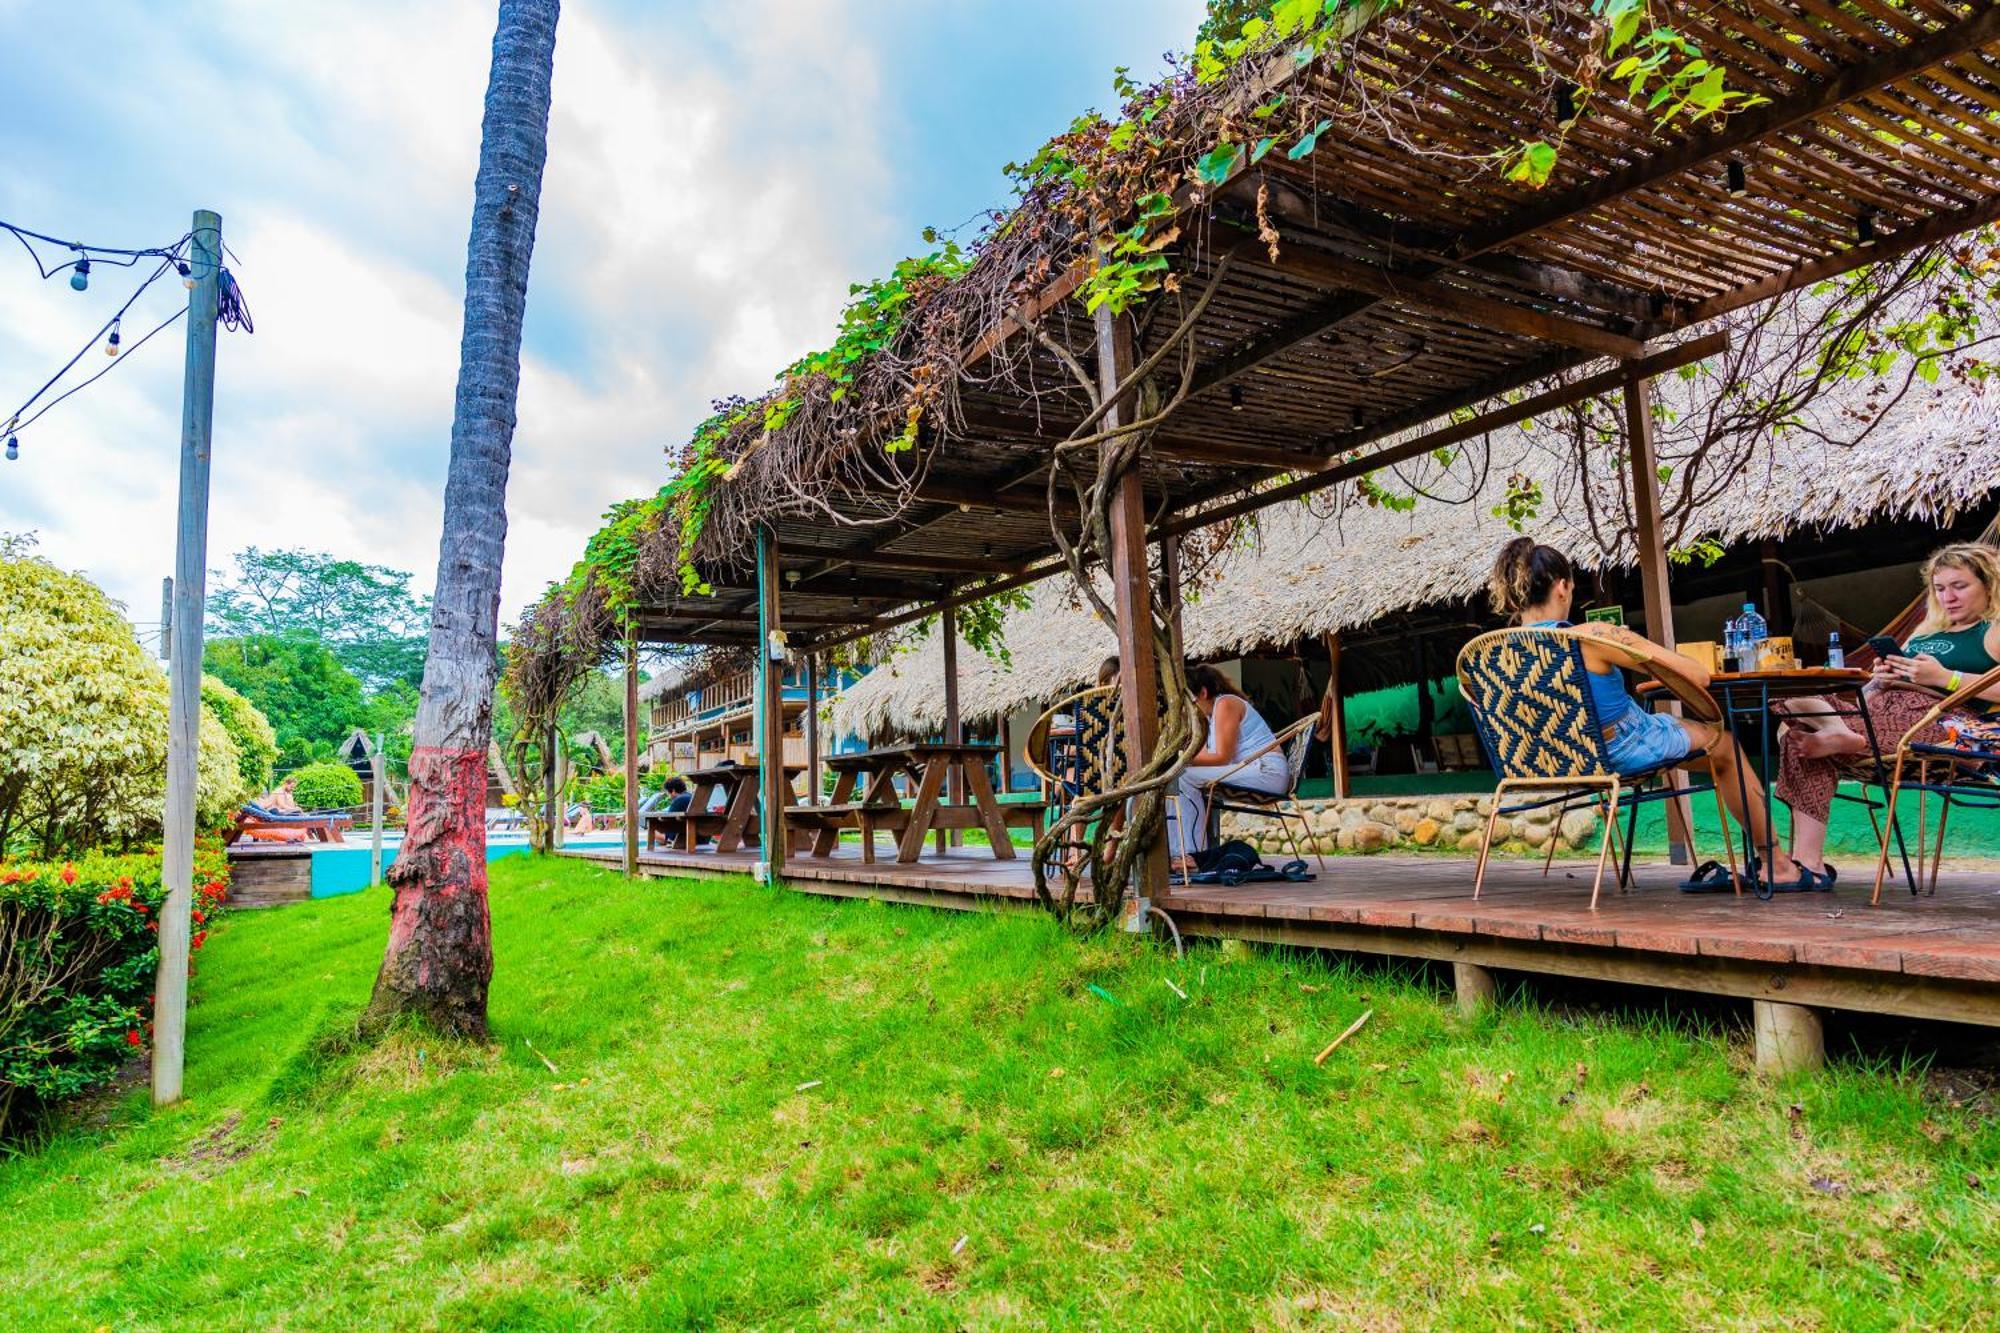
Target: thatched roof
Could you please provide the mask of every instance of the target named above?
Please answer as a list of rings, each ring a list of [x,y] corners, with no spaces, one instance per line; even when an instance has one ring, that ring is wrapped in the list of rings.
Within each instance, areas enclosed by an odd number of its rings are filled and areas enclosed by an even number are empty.
[[[1446,467],[1403,475],[1434,495],[1406,513],[1367,504],[1351,494],[1313,510],[1296,502],[1265,511],[1256,542],[1222,556],[1202,593],[1183,612],[1186,647],[1191,658],[1223,658],[1336,630],[1352,630],[1399,613],[1480,593],[1494,554],[1514,532],[1492,512],[1516,473],[1541,483],[1548,498],[1525,530],[1592,568],[1629,566],[1635,557],[1628,533],[1600,533],[1590,525],[1573,457],[1543,432],[1516,430],[1494,435],[1487,465],[1470,449]],[[1892,412],[1858,445],[1827,444],[1798,429],[1750,448],[1739,479],[1696,508],[1682,535],[1726,544],[1895,518],[1948,522],[2000,492],[2000,395],[1976,396],[1954,388],[1949,396]],[[1076,602],[1066,579],[1038,585],[1032,608],[1012,614],[1005,629],[1011,667],[960,646],[960,707],[966,722],[984,722],[1026,705],[1046,703],[1095,678],[1098,663],[1116,648],[1112,633]],[[927,733],[943,724],[942,648],[935,634],[845,690],[834,706],[834,727],[866,736]],[[1619,478],[1590,477],[1590,503],[1598,514],[1623,513]],[[1470,503],[1448,503],[1472,494],[1478,471],[1485,477]],[[1843,410],[1831,399],[1819,411],[1826,418]],[[1384,473],[1387,488],[1403,488]]]

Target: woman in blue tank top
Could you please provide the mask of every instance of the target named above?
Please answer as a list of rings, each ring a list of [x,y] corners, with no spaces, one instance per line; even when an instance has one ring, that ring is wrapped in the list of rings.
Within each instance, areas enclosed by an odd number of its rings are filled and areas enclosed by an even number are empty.
[[[1704,665],[1618,626],[1594,626],[1602,644],[1587,640],[1580,644],[1592,694],[1605,734],[1605,753],[1615,771],[1624,774],[1643,772],[1667,764],[1710,771],[1732,817],[1750,832],[1757,846],[1767,843],[1767,803],[1754,767],[1742,764],[1732,737],[1716,725],[1647,710],[1627,690],[1622,672],[1626,660],[1620,648],[1665,665],[1691,682],[1706,687],[1711,675]],[[1494,609],[1526,627],[1568,627],[1575,590],[1574,566],[1561,551],[1520,536],[1504,546],[1488,582]],[[1785,887],[1818,887],[1788,855],[1779,853],[1770,872],[1775,883]],[[1697,891],[1728,891],[1733,887],[1727,867],[1718,867],[1684,886]],[[1705,752],[1700,758],[1688,759],[1696,748]]]

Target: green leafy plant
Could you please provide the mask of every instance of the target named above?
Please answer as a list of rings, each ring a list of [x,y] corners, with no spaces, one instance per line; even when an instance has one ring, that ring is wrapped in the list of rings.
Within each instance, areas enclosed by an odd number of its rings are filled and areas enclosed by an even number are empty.
[[[291,775],[295,783],[293,795],[300,807],[307,810],[354,810],[362,805],[364,793],[362,784],[357,774],[344,763],[320,762],[305,766]]]

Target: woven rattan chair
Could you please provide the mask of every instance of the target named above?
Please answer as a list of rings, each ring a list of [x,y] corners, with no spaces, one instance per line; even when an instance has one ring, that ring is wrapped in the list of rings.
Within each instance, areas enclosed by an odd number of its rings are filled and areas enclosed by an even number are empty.
[[[1034,722],[1025,743],[1024,758],[1029,768],[1042,779],[1054,818],[1079,798],[1098,795],[1118,785],[1124,774],[1124,752],[1119,740],[1119,693],[1116,685],[1091,688],[1060,700]],[[1083,851],[1085,845],[1079,837],[1063,845],[1063,853]],[[1073,722],[1067,734],[1058,731],[1055,724],[1066,717]]]
[[[1880,852],[1871,905],[1878,905],[1889,862],[1890,830],[1895,828],[1898,800],[1904,790],[1914,790],[1920,795],[1917,822],[1918,864],[1911,886],[1913,894],[1925,880],[1925,829],[1928,796],[1938,794],[1942,802],[1934,852],[1930,856],[1928,891],[1934,895],[1950,810],[1954,804],[1971,808],[2000,807],[2000,756],[1976,746],[1917,742],[1913,739],[1936,723],[1944,715],[2000,683],[2000,668],[1993,669],[1944,697],[1898,740],[1888,774],[1886,828],[1879,828]]]
[[[1489,858],[1497,818],[1556,805],[1559,816],[1580,808],[1600,811],[1605,823],[1590,905],[1595,911],[1622,801],[1635,819],[1624,838],[1629,848],[1639,804],[1682,796],[1714,785],[1645,789],[1640,785],[1706,753],[1697,748],[1682,760],[1622,776],[1614,770],[1607,755],[1605,733],[1589,683],[1581,645],[1593,638],[1623,657],[1627,665],[1659,680],[1697,720],[1719,723],[1722,711],[1705,689],[1586,628],[1511,628],[1482,635],[1463,648],[1456,667],[1460,686],[1499,780],[1478,855],[1473,897],[1479,898]],[[1728,849],[1728,817],[1717,791],[1717,803]],[[1742,893],[1732,854],[1726,851],[1736,892]],[[1544,875],[1552,863],[1557,832],[1553,829]],[[1526,799],[1508,804],[1509,793],[1526,793]]]

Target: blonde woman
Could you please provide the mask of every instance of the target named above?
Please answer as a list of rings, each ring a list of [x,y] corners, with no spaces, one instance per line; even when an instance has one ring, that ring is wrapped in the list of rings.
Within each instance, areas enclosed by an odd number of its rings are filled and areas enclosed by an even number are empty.
[[[1621,668],[1629,661],[1620,649],[1671,667],[1678,675],[1705,688],[1711,675],[1704,665],[1619,626],[1593,626],[1596,642],[1585,640],[1580,648],[1600,723],[1605,729],[1605,755],[1620,774],[1649,771],[1665,764],[1708,771],[1732,817],[1750,832],[1757,846],[1769,842],[1767,807],[1755,769],[1742,764],[1732,735],[1713,724],[1649,711],[1627,691]],[[1575,588],[1574,568],[1563,552],[1522,536],[1505,545],[1489,577],[1489,593],[1495,611],[1528,628],[1569,628]],[[1795,891],[1826,887],[1781,851],[1771,869],[1775,889]],[[1729,892],[1735,887],[1727,867],[1717,865],[1681,887],[1689,892]],[[1704,752],[1701,758],[1688,758],[1697,748]]]
[[[1949,544],[1932,554],[1922,569],[1928,605],[1926,617],[1898,654],[1880,658],[1865,692],[1870,726],[1879,745],[1892,749],[1944,695],[2000,664],[2000,551],[1982,543]],[[1780,734],[1780,765],[1777,795],[1792,808],[1794,859],[1831,885],[1838,873],[1823,860],[1829,813],[1842,766],[1871,752],[1867,738],[1842,718],[1826,716],[1827,701],[1808,698],[1777,707],[1788,719]],[[1920,743],[1944,741],[1946,724],[1972,715],[1949,714],[1913,740]],[[2000,702],[2000,686],[1980,697],[1989,703]]]

